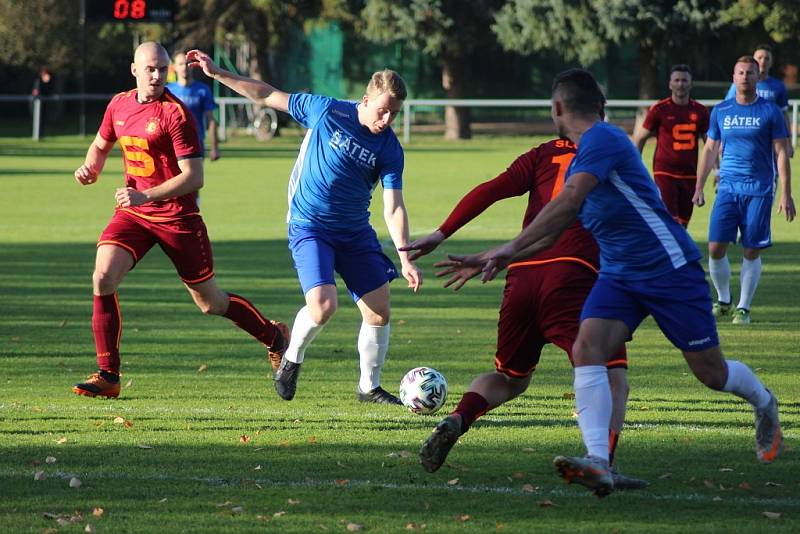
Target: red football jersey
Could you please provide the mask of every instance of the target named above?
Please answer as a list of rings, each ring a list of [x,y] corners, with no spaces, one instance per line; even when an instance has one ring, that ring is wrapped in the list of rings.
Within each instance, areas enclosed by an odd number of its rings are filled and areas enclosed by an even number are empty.
[[[160,184],[179,174],[178,159],[202,157],[203,151],[193,118],[184,105],[166,89],[159,99],[145,104],[139,103],[136,97],[137,89],[115,95],[107,107],[99,131],[100,136],[111,142],[119,141],[123,155],[125,180],[126,186],[141,191]],[[178,197],[152,202],[139,206],[121,209],[152,221],[168,221],[199,213],[195,192]]]
[[[686,106],[675,104],[670,96],[658,102],[649,110],[642,127],[657,134],[657,143],[653,165],[654,173],[677,179],[695,179],[698,159],[698,142],[707,132],[709,125],[709,113],[706,107],[691,98]]]
[[[570,141],[565,139],[555,139],[542,144],[517,158],[505,171],[492,180],[476,187],[461,200],[439,229],[448,237],[453,233],[497,201],[502,199],[529,194],[528,204],[523,220],[523,228],[529,224],[549,201],[562,190],[568,168],[578,148]],[[564,231],[554,246],[510,266],[530,265],[555,261],[575,261],[597,271],[599,267],[599,250],[593,236],[577,221]]]

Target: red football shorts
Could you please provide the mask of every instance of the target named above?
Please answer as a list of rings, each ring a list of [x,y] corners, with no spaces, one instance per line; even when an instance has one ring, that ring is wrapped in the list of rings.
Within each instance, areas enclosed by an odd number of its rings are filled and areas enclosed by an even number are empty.
[[[515,378],[524,378],[531,374],[538,364],[543,346],[550,342],[565,351],[572,363],[572,348],[578,332],[582,307],[597,277],[595,273],[579,263],[565,261],[530,266],[511,267],[508,272],[499,316],[497,346],[495,364],[497,371]],[[628,368],[624,345],[620,351],[609,359],[608,368]]]
[[[693,212],[693,206],[692,199],[695,192],[696,178],[677,179],[659,174],[655,174],[654,179],[657,186],[661,193],[661,196],[669,212],[677,222],[684,225],[688,225]]]
[[[205,224],[199,215],[190,216],[176,221],[160,222],[153,222],[118,209],[100,236],[97,245],[115,245],[128,251],[133,257],[134,265],[157,243],[171,260],[182,280],[188,284],[197,284],[214,277],[212,251]]]

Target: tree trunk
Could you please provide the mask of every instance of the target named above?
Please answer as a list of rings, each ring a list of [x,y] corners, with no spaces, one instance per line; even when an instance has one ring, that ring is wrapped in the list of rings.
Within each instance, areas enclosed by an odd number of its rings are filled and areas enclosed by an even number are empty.
[[[659,94],[659,89],[657,65],[657,52],[655,47],[650,40],[645,39],[640,42],[639,51],[639,78],[640,82],[639,91],[639,99],[656,99]],[[647,108],[641,108],[637,111],[634,130],[643,123],[647,112]]]
[[[461,57],[452,51],[445,51],[443,55],[442,84],[447,98],[454,99],[463,98],[463,62]],[[445,139],[451,140],[471,138],[470,117],[470,108],[461,107],[445,106]]]

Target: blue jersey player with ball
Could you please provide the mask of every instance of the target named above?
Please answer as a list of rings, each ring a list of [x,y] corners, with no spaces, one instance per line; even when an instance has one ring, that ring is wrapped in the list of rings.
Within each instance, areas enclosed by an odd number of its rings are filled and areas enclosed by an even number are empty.
[[[388,349],[390,329],[390,282],[399,275],[392,261],[385,255],[369,220],[369,207],[373,192],[379,183],[383,191],[383,214],[394,245],[399,248],[408,244],[409,228],[402,192],[404,153],[391,126],[407,95],[405,84],[397,73],[388,69],[374,73],[361,100],[355,103],[311,94],[288,94],[264,82],[233,74],[217,66],[207,54],[194,49],[187,54],[187,61],[238,93],[274,109],[288,113],[308,130],[290,178],[288,223],[289,245],[307,305],[298,311],[291,333],[291,341],[281,360],[272,364],[277,367],[274,379],[277,392],[285,401],[294,398],[300,369],[307,348],[334,314],[338,306],[334,272],[339,273],[363,318],[357,341],[361,373],[356,392],[359,401],[401,405],[400,399],[380,387],[381,371]],[[398,252],[403,276],[415,293],[422,285],[422,273],[408,258],[408,252]]]

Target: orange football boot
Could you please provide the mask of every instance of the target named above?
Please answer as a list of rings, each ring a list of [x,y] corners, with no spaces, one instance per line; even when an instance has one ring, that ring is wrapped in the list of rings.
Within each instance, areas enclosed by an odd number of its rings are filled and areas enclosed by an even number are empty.
[[[290,339],[290,331],[287,325],[278,321],[270,320],[271,324],[277,328],[281,335],[283,341],[282,346],[277,350],[273,350],[276,348],[271,346],[268,350],[268,357],[273,373],[277,371],[281,363],[282,358],[289,345]]]
[[[72,390],[75,394],[92,397],[97,397],[118,398],[121,388],[120,382],[111,382],[102,377],[99,371],[90,375],[85,382],[79,383],[73,386]]]

